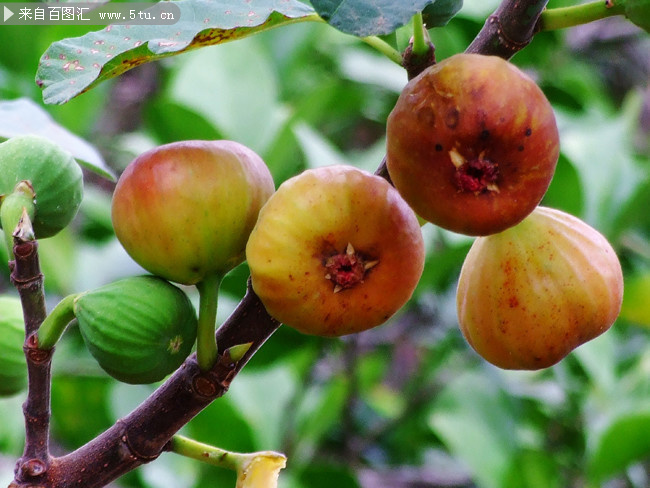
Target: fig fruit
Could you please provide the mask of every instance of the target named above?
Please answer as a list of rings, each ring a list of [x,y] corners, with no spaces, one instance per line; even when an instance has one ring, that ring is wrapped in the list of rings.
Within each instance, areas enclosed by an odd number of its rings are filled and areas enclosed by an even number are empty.
[[[28,186],[32,190],[34,209],[30,216],[36,238],[44,238],[52,236],[68,225],[75,216],[83,198],[83,179],[82,170],[72,155],[44,137],[33,135],[25,135],[11,138],[0,144],[0,194],[6,199],[18,186]],[[20,215],[22,210],[17,208],[15,214]],[[14,229],[3,229],[10,234]],[[13,222],[11,225],[15,226],[17,222]]]
[[[195,284],[212,275],[222,276],[244,260],[246,241],[256,221],[259,210],[273,192],[274,185],[270,172],[260,157],[248,148],[235,142],[223,141],[183,141],[160,146],[138,156],[126,169],[119,179],[112,199],[112,221],[119,241],[134,260],[151,273],[181,284]]]
[[[604,236],[578,218],[554,209],[538,207],[534,212],[517,225],[500,233],[476,238],[463,264],[457,291],[457,306],[460,328],[467,341],[484,359],[501,368],[534,370],[548,367],[558,362],[574,349],[608,330],[619,314],[623,292],[623,278],[620,264],[615,252]]]
[[[16,394],[24,390],[27,385],[27,372],[25,356],[23,349],[25,337],[25,331],[21,301],[17,297],[5,296],[0,296],[0,396],[4,397]]]
[[[539,87],[517,67],[498,57],[464,53],[452,56],[428,68],[406,85],[387,121],[387,168],[391,179],[404,198],[421,217],[448,230],[469,235],[487,235],[501,231],[518,223],[536,207],[547,190],[553,176],[559,155],[559,136],[552,107]]]
[[[338,165],[308,170],[284,182],[263,208],[248,242],[246,252],[253,288],[270,314],[283,323],[305,333],[326,336],[338,336],[358,332],[382,324],[409,300],[422,273],[424,260],[424,244],[417,217],[395,189],[382,178],[352,167]]]
[[[184,291],[161,278],[152,276],[137,276],[120,280],[81,294],[74,300],[74,314],[85,342],[90,352],[107,373],[122,382],[136,384],[152,383],[160,380],[180,366],[190,353],[195,341],[197,332],[197,320],[194,308]]]

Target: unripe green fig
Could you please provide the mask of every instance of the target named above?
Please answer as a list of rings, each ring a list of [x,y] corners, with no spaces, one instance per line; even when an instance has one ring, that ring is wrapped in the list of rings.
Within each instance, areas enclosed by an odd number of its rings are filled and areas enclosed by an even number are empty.
[[[8,296],[0,296],[0,396],[8,396],[16,394],[24,390],[27,385],[27,373],[25,355],[23,349],[25,333],[23,314],[20,298]]]
[[[270,314],[282,323],[305,333],[323,336],[339,336],[363,331],[384,323],[410,299],[423,271],[424,259],[424,243],[417,217],[395,189],[384,179],[351,166],[335,165],[306,171],[284,182],[263,208],[248,243],[246,252],[253,288]]]
[[[543,93],[533,80],[512,64],[498,57],[461,53],[446,59],[428,68],[406,85],[387,121],[387,168],[394,185],[418,215],[439,226],[455,232],[471,235],[487,235],[501,231],[519,222],[536,207],[549,187],[559,155],[559,136],[553,109]]]
[[[116,234],[125,249],[136,262],[152,273],[172,281],[188,285],[195,284],[212,275],[222,276],[243,261],[246,242],[262,206],[274,191],[274,184],[270,172],[260,157],[247,147],[235,142],[222,141],[183,141],[160,146],[137,157],[122,174],[115,189],[112,205],[112,219]]]
[[[20,182],[27,182],[33,191],[33,215],[30,215],[36,238],[44,238],[52,236],[68,225],[75,216],[83,198],[83,181],[82,170],[72,155],[44,137],[33,135],[24,135],[11,138],[0,144],[0,195],[6,197],[12,194]],[[14,229],[5,229],[10,234]],[[16,225],[16,221],[9,225]]]
[[[548,367],[558,362],[574,349],[608,330],[619,315],[623,293],[623,278],[620,263],[613,248],[601,234],[580,219],[558,210],[539,207],[519,224],[500,233],[477,238],[463,263],[457,291],[457,306],[460,329],[468,342],[483,358],[501,368],[534,370]]]
[[[161,278],[152,276],[137,276],[123,279],[81,294],[74,300],[74,313],[89,351],[107,373],[122,382],[136,384],[152,383],[160,380],[179,367],[189,354],[196,339],[197,321],[195,310],[187,296],[182,290]]]

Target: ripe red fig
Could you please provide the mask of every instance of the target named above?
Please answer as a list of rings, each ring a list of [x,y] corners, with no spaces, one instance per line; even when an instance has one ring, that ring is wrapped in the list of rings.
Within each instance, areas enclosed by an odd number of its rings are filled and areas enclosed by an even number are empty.
[[[518,223],[538,205],[551,182],[559,155],[559,137],[553,110],[547,99],[534,81],[509,62],[497,57],[474,54],[458,54],[430,67],[408,83],[387,120],[387,168],[394,185],[419,216],[435,224],[453,231],[470,235],[487,235],[501,231]]]

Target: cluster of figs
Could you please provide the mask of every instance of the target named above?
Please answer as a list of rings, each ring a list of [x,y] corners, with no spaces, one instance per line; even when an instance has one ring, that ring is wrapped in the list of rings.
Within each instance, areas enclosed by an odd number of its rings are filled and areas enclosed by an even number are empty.
[[[421,222],[427,221],[447,230],[476,237],[461,269],[457,292],[458,319],[462,335],[481,357],[505,369],[542,369],[557,363],[576,347],[606,331],[619,315],[623,288],[622,268],[612,247],[600,233],[582,221],[559,210],[539,206],[553,178],[559,154],[559,136],[552,107],[534,81],[509,62],[493,56],[458,54],[429,67],[406,85],[388,119],[386,164],[390,180],[351,166],[333,165],[306,170],[276,187],[265,162],[250,149],[234,141],[183,141],[159,146],[138,156],[122,173],[112,197],[112,219],[115,232],[125,251],[151,275],[130,277],[67,298],[51,315],[64,324],[76,322],[93,356],[107,373],[128,384],[160,381],[184,361],[196,343],[201,351],[201,309],[198,316],[183,287],[196,286],[202,296],[214,296],[223,276],[246,260],[250,269],[252,287],[272,318],[303,333],[335,337],[367,330],[384,323],[410,299],[421,277],[426,257]],[[73,158],[50,142],[36,136],[20,136],[0,144],[1,224],[8,235],[26,206],[37,238],[54,234],[73,219],[83,193],[81,173]],[[1,394],[12,394],[24,386],[20,304],[16,299],[0,299],[0,375],[14,378],[0,381]],[[43,334],[41,347],[52,347],[52,333]]]

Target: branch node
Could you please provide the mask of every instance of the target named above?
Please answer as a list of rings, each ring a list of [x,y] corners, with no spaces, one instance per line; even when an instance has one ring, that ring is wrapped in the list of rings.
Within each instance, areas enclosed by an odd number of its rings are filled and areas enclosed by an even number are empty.
[[[197,374],[192,381],[192,386],[197,395],[208,398],[211,398],[216,395],[217,391],[217,385],[212,380],[212,379],[203,374]]]
[[[21,464],[19,468],[21,475],[25,478],[33,478],[43,475],[47,470],[47,465],[42,461],[38,459],[29,459]]]
[[[39,350],[37,333],[36,332],[29,335],[23,348],[29,360],[37,364],[42,364],[47,362],[51,360],[54,352],[54,348],[48,350],[40,349]]]
[[[156,459],[159,457],[161,452],[157,452],[153,454],[146,454],[139,452],[134,443],[129,440],[128,430],[125,429],[120,439],[122,443],[128,451],[130,456],[133,460],[137,460],[143,463],[147,463]],[[119,423],[123,423],[120,419]]]

